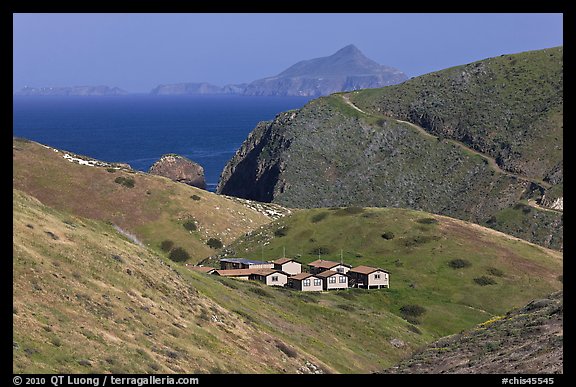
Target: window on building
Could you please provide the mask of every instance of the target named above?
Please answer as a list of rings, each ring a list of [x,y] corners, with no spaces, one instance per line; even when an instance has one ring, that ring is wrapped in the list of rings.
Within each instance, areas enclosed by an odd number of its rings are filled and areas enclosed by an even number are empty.
[[[344,272],[344,268],[342,268],[340,267],[335,270],[339,273],[343,273]]]
[[[336,283],[336,277],[334,276],[330,277],[329,278],[329,283]]]
[[[380,279],[381,275],[379,274],[374,274],[374,279]]]
[[[272,276],[271,279],[272,277],[272,282],[278,282],[278,276]]]
[[[346,283],[347,281],[347,277],[343,276],[340,276],[339,281],[341,283]]]
[[[310,279],[306,279],[304,280],[303,281],[303,286],[310,286]]]
[[[314,286],[321,286],[321,284],[322,284],[320,279],[314,279]]]

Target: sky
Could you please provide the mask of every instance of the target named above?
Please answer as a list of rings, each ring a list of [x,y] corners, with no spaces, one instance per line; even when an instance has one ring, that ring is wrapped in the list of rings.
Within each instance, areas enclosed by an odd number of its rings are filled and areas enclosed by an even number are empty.
[[[131,92],[148,92],[159,84],[187,82],[207,82],[217,85],[248,82],[277,74],[298,61],[330,55],[348,44],[354,44],[368,57],[381,64],[397,68],[411,77],[490,57],[563,45],[563,15],[558,13],[497,14],[417,13],[402,14],[386,13],[313,13],[203,14],[105,13],[59,14],[15,13],[13,17],[13,92],[25,86],[40,87],[87,85],[116,86]]]

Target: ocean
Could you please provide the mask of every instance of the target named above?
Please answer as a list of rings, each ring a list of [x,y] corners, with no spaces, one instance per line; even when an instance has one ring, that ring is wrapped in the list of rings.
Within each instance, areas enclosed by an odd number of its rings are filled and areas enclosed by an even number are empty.
[[[208,189],[214,191],[223,168],[258,122],[273,119],[275,115],[283,111],[302,107],[311,98],[303,97],[256,97],[223,95],[199,96],[165,96],[132,95],[128,96],[76,97],[47,97],[13,96],[13,135],[36,141],[47,145],[104,161],[129,163],[136,170],[147,171],[153,163],[166,153],[180,154],[198,163],[204,167]]]

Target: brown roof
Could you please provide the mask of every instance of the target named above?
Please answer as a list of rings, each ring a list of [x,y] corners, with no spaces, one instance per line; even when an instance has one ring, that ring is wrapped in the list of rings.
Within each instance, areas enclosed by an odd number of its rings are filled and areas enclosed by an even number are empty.
[[[326,278],[336,274],[346,275],[345,274],[336,272],[336,271],[331,270],[327,270],[322,272],[316,275],[319,277]]]
[[[341,263],[327,260],[317,260],[310,263],[309,262],[309,266],[319,267],[322,268],[329,269],[336,266],[340,265]],[[342,264],[342,265],[350,267],[352,266],[346,264]]]
[[[361,265],[354,268],[350,269],[350,272],[354,272],[362,274],[369,274],[376,271],[382,271],[388,273],[390,273],[388,271],[383,269],[377,268],[372,267],[368,266]]]
[[[188,266],[189,269],[192,270],[200,272],[208,273],[211,271],[216,270],[215,268],[206,266]]]
[[[253,269],[231,269],[227,270],[216,270],[215,273],[221,276],[247,276],[255,272],[257,270]]]
[[[292,261],[296,262],[298,262],[293,259],[289,258],[279,258],[281,259],[274,260],[273,263],[281,265],[288,262]]]
[[[310,273],[306,273],[302,272],[304,273],[300,273],[293,276],[289,277],[291,279],[300,280],[298,281],[303,280],[313,276],[315,276]]]
[[[263,268],[265,269],[251,269],[252,274],[254,274],[266,276],[276,273],[279,273],[284,274],[282,271],[273,269],[269,269]]]

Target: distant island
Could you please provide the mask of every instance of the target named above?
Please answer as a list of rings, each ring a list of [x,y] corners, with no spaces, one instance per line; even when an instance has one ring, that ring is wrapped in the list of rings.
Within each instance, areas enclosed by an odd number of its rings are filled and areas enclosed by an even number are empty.
[[[330,56],[301,61],[275,76],[260,79],[247,84],[218,86],[203,82],[159,85],[150,92],[154,95],[190,95],[213,94],[232,94],[256,96],[299,96],[316,97],[342,91],[349,91],[370,88],[377,88],[400,83],[408,79],[404,73],[392,67],[381,65],[368,58],[355,45],[348,45]]]
[[[99,96],[122,95],[126,95],[130,93],[117,87],[101,86],[83,86],[61,87],[38,87],[38,88],[26,86],[14,95],[27,96]]]

